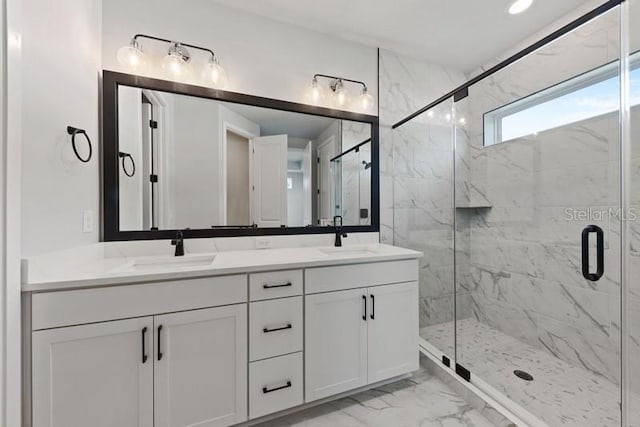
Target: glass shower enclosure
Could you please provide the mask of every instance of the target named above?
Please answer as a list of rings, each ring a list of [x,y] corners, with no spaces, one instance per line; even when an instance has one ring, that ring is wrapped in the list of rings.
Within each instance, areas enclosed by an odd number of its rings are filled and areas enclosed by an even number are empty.
[[[486,73],[394,128],[394,244],[423,251],[420,285],[421,348],[450,366],[453,370],[531,424],[555,426],[621,426],[640,425],[640,243],[640,0],[609,2],[577,21],[568,32],[525,53],[516,60]]]

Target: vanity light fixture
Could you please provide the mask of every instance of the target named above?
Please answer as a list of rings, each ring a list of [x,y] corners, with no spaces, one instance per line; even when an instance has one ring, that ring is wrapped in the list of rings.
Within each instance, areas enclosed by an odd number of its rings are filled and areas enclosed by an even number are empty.
[[[201,71],[201,83],[207,86],[218,88],[222,88],[226,86],[227,82],[227,76],[225,71],[214,52],[210,49],[190,44],[143,34],[136,34],[131,40],[129,44],[120,48],[117,54],[118,61],[129,71],[134,73],[139,72],[144,72],[148,61],[147,55],[143,52],[139,40],[142,38],[169,44],[167,54],[162,60],[162,69],[166,77],[173,80],[185,80],[191,77],[191,62],[192,56],[187,48],[199,50],[203,51],[211,55]]]
[[[533,0],[515,0],[511,5],[508,10],[508,12],[512,15],[520,14],[521,13],[525,11],[533,4]]]
[[[341,77],[322,74],[315,74],[309,89],[308,100],[311,104],[322,106],[325,102],[325,88],[319,83],[319,78],[330,79],[328,87],[330,95],[330,101],[328,106],[343,109],[350,107],[358,111],[371,114],[375,104],[375,99],[368,92],[368,88],[364,82]],[[351,98],[345,83],[353,83],[361,86],[361,93],[354,99]]]

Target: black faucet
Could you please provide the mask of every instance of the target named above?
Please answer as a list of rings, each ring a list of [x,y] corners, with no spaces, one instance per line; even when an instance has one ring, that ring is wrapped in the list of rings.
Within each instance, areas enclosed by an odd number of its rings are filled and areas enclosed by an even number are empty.
[[[342,216],[338,215],[337,215],[333,218],[335,233],[335,241],[334,246],[336,247],[340,247],[342,246],[342,242],[341,237],[347,238],[347,234],[342,231],[342,220],[343,220]],[[338,226],[338,219],[340,220],[340,224]]]
[[[184,256],[185,252],[184,253],[184,248],[183,233],[179,230],[176,234],[176,238],[171,241],[171,245],[172,245],[176,246],[175,251],[175,256]]]

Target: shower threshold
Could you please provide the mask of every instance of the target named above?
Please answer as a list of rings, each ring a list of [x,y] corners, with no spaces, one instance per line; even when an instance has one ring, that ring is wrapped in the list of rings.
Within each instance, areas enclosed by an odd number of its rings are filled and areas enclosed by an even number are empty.
[[[457,321],[457,331],[458,361],[471,371],[473,377],[478,378],[508,398],[551,426],[602,427],[620,427],[621,423],[619,406],[620,394],[620,386],[603,377],[559,359],[544,351],[537,349],[472,318]],[[421,337],[446,354],[453,356],[454,322],[447,322],[423,328],[419,331]],[[514,374],[514,370],[521,370],[531,374],[533,381],[526,381]],[[631,419],[640,419],[640,413],[632,414]]]

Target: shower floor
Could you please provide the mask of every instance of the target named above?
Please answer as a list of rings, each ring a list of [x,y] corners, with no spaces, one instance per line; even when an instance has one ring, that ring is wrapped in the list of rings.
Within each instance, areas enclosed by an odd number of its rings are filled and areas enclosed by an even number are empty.
[[[457,322],[458,362],[471,371],[473,376],[478,377],[551,426],[608,426],[621,426],[619,405],[620,387],[608,380],[591,372],[563,361],[543,351],[539,350],[474,319],[465,319]],[[421,337],[449,356],[453,356],[454,321],[423,328],[420,332]],[[525,370],[534,377],[534,381],[525,381],[512,374],[515,369]],[[639,419],[640,413],[632,414],[631,419]]]

